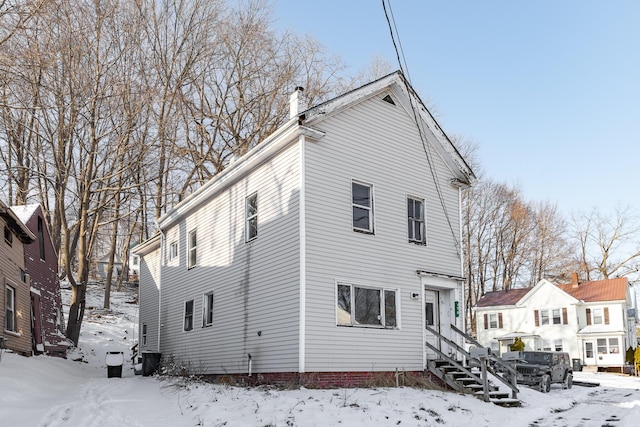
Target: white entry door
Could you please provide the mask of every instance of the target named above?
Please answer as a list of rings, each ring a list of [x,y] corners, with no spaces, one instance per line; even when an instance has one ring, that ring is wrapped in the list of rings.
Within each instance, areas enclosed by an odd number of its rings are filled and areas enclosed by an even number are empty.
[[[595,365],[596,363],[595,356],[596,358],[595,349],[595,345],[593,341],[584,341],[584,364],[587,365]]]
[[[432,329],[433,329],[440,333],[440,314],[439,291],[427,289],[424,290],[425,311],[425,325]],[[440,349],[440,340],[430,332],[426,330],[426,341],[433,346]],[[435,359],[440,357],[430,348],[427,346],[426,351],[427,359]]]

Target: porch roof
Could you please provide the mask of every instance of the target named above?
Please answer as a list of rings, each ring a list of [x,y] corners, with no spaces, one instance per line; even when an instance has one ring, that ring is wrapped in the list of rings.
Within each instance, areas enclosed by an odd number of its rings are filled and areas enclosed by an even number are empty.
[[[614,329],[609,326],[605,325],[590,325],[583,328],[576,333],[576,335],[609,335],[613,334],[617,335],[626,333],[625,331],[618,329]]]

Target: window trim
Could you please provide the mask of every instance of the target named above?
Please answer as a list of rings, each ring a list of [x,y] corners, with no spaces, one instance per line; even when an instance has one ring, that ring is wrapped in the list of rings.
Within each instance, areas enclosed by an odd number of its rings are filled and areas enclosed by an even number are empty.
[[[426,214],[425,210],[426,206],[425,199],[411,195],[407,195],[407,221],[408,219],[407,237],[409,242],[414,244],[421,245],[426,245]],[[416,218],[410,214],[415,213],[415,201],[421,203],[421,218]],[[415,223],[419,223],[421,227],[421,239],[417,239],[412,235],[415,230]],[[413,201],[414,203],[412,204],[413,212],[409,212],[409,201]]]
[[[258,200],[258,196],[257,192],[254,192],[245,198],[245,242],[249,242],[255,240],[258,236],[258,215],[259,209]],[[249,213],[250,200],[255,199],[255,212],[252,214]],[[251,230],[255,230],[253,235],[251,234]],[[253,228],[250,226],[255,223]]]
[[[183,308],[184,309],[183,322],[183,331],[186,332],[193,330],[193,319],[195,308],[195,304],[193,299],[189,300],[185,300]],[[190,303],[191,307],[191,311],[190,314],[187,310],[187,309]],[[190,319],[190,323],[188,326],[187,319]],[[187,327],[190,326],[189,328]]]
[[[187,266],[189,270],[197,266],[197,230],[195,228],[188,232],[187,237]],[[192,247],[192,236],[194,237],[193,241],[194,245]]]
[[[213,310],[214,302],[214,291],[210,291],[203,294],[203,298],[202,313],[203,314],[202,321],[202,327],[209,327],[213,325],[213,320],[214,308]]]
[[[367,234],[375,234],[374,198],[374,185],[359,180],[351,179],[351,211],[352,215],[351,222],[353,231],[355,232]],[[369,202],[370,206],[356,204],[354,198],[354,184],[369,188]],[[353,214],[354,208],[362,209],[368,211],[368,227],[367,229],[356,227],[354,215]]]
[[[10,228],[6,225],[4,225],[4,239],[8,246],[12,247],[13,241],[13,234]]]
[[[178,249],[179,249],[177,240],[176,240],[169,242],[168,259],[170,262],[178,257]]]
[[[350,327],[394,330],[395,329],[400,329],[400,308],[399,289],[387,286],[381,286],[355,283],[346,281],[336,281],[335,292],[336,327]],[[374,290],[379,292],[380,304],[379,308],[380,312],[380,325],[370,324],[361,324],[356,322],[355,317],[356,316],[355,309],[355,295],[354,288]],[[349,322],[340,322],[339,306],[338,291],[340,286],[349,286],[350,312],[347,312],[349,316]],[[386,308],[386,300],[388,291],[394,294],[395,315],[395,325],[388,326]]]
[[[5,288],[5,321],[4,330],[9,332],[16,333],[18,332],[16,328],[17,327],[16,306],[16,289],[12,286],[6,283]],[[10,310],[11,314],[11,328],[8,328],[8,321],[10,317],[8,315]],[[9,292],[11,293],[11,297],[9,297]],[[9,303],[11,303],[11,307],[9,307]]]

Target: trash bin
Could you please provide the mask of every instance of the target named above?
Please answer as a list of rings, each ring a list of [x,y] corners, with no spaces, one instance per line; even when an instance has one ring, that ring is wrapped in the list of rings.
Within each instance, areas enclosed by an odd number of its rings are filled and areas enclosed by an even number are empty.
[[[161,357],[161,353],[155,353],[150,352],[146,353],[142,353],[142,376],[148,376],[153,375],[158,369],[160,363]]]
[[[573,371],[581,371],[582,369],[582,367],[580,359],[574,359],[576,358],[572,359],[572,367]]]
[[[122,351],[109,351],[106,355],[107,374],[108,378],[118,377],[118,378],[122,376],[122,368],[124,360],[124,356]]]

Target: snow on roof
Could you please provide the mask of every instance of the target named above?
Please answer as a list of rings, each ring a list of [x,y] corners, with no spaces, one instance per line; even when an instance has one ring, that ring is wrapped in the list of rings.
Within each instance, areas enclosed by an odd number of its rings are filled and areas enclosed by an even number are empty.
[[[28,205],[11,206],[10,208],[21,221],[25,223],[31,218],[36,210],[39,206],[39,204],[30,204]]]

